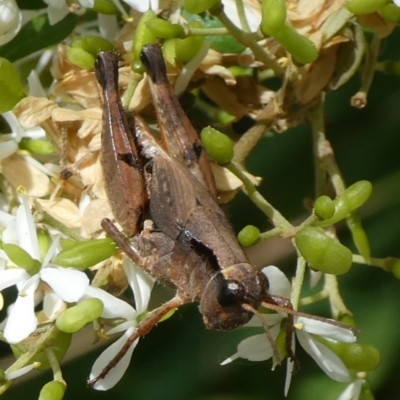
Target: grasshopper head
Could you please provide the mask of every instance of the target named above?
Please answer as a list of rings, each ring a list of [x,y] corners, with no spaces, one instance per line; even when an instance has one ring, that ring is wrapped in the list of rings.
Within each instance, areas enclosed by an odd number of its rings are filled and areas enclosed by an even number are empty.
[[[230,330],[241,326],[248,322],[254,314],[250,311],[243,308],[243,304],[247,304],[256,310],[267,293],[269,286],[268,281],[264,274],[258,272],[252,265],[245,263],[241,263],[223,269],[215,274],[207,284],[200,302],[200,310],[207,328],[212,329]]]

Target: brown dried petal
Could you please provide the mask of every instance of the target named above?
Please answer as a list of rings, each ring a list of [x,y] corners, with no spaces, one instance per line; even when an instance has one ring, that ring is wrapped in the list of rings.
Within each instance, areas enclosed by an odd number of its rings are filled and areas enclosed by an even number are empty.
[[[108,201],[105,199],[96,199],[91,201],[89,205],[85,209],[82,216],[82,235],[85,237],[93,237],[94,233],[95,233],[101,230],[101,219],[106,218],[114,219]]]
[[[295,91],[299,102],[305,104],[309,102],[317,96],[329,82],[333,74],[335,67],[337,51],[338,46],[334,46],[322,51],[321,52],[319,58],[313,63],[309,67],[302,77],[301,81],[296,82]]]
[[[75,203],[68,199],[64,198],[54,200],[38,199],[38,202],[44,211],[45,211],[54,218],[59,221],[65,225],[69,228],[81,228],[81,217],[79,209]]]
[[[49,195],[53,189],[53,185],[46,174],[31,164],[23,157],[17,154],[14,154],[1,161],[1,172],[7,180],[15,189],[19,186],[23,186],[26,190],[29,197],[41,197]]]
[[[33,128],[38,126],[50,118],[53,111],[58,108],[58,105],[52,101],[45,98],[41,98],[29,96],[20,101],[14,108],[13,111],[17,117],[21,125],[26,129]]]

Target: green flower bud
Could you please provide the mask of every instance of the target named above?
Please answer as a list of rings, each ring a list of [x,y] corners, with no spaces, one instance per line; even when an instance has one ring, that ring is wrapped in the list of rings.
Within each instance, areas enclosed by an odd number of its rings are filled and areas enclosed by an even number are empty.
[[[177,39],[175,46],[175,55],[177,59],[185,63],[191,60],[199,51],[203,45],[205,40],[205,36],[190,36],[184,39]],[[189,27],[196,28],[203,28],[203,23],[196,21],[189,24]]]
[[[59,252],[53,262],[63,267],[71,267],[82,270],[93,266],[98,263],[116,254],[118,248],[115,243],[111,238],[107,238],[103,239],[94,239],[80,242]]]
[[[242,246],[250,246],[254,244],[259,240],[260,232],[258,228],[252,225],[246,225],[238,234],[238,240]]]
[[[215,129],[209,126],[205,128],[201,131],[201,140],[204,147],[207,153],[214,159],[218,162],[222,164],[226,164],[230,162],[234,155],[233,144],[229,137]]]
[[[61,361],[64,357],[68,350],[71,342],[72,336],[70,333],[59,332],[55,339],[51,344],[52,349],[55,356],[58,361]],[[44,350],[33,357],[32,362],[40,363],[40,366],[36,369],[42,370],[46,370],[51,368],[51,366],[46,355]],[[12,351],[17,360],[22,354],[23,354],[30,350],[27,347],[21,344],[16,344],[11,346]]]
[[[345,4],[345,7],[352,13],[358,15],[363,15],[372,13],[378,11],[381,7],[387,3],[387,0],[347,0]]]
[[[56,325],[59,330],[63,332],[69,333],[73,333],[77,332],[83,328],[86,324],[91,322],[99,318],[103,310],[103,305],[102,301],[96,298],[90,298],[84,300],[75,306],[68,309],[64,311],[57,317],[56,321]]]
[[[155,43],[157,42],[157,36],[149,30],[146,23],[152,20],[158,19],[156,15],[153,10],[149,10],[143,14],[138,23],[135,33],[133,44],[133,52],[135,63],[135,72],[144,73],[144,68],[140,60],[140,56],[142,47],[148,44]]]
[[[387,21],[393,23],[399,23],[400,21],[400,8],[394,4],[390,3],[383,6],[379,9],[379,12],[382,18]]]
[[[357,249],[362,256],[368,261],[370,258],[371,253],[370,248],[368,236],[362,226],[359,216],[352,212],[347,219],[347,224],[351,232],[354,243]]]
[[[67,49],[66,54],[67,59],[73,64],[77,66],[82,69],[90,69],[94,67],[95,57],[91,54],[85,50],[81,48],[73,48],[71,47]]]
[[[62,400],[66,389],[66,385],[63,383],[59,381],[51,381],[44,385],[41,390],[39,396],[39,400]]]
[[[40,228],[38,229],[37,230],[38,242],[39,244],[40,260],[43,260],[49,249],[51,245],[51,241],[50,236],[47,230]]]
[[[13,109],[13,108],[21,99],[25,97],[25,94],[22,88],[19,76],[17,71],[11,62],[4,58],[0,58],[0,85],[1,89],[0,94],[0,113],[4,113]]]
[[[162,48],[163,55],[166,61],[173,66],[177,65],[176,64],[176,45],[178,41],[178,39],[169,39],[165,41],[164,42]]]
[[[356,324],[353,316],[346,313],[347,314],[343,314],[339,315],[338,321],[343,324],[353,327],[356,327]]]
[[[23,249],[19,246],[14,244],[8,243],[3,243],[3,249],[12,262],[18,266],[26,270],[27,273],[33,276],[39,272],[41,265],[39,261],[33,258]]]
[[[266,35],[274,36],[281,29],[284,24],[286,20],[287,13],[285,0],[262,0],[262,19],[260,27],[261,31]]]
[[[53,154],[57,151],[56,150],[55,146],[49,141],[48,140],[38,139],[22,138],[22,139],[19,145],[20,148],[39,155],[46,155]]]
[[[290,53],[295,61],[301,64],[305,64],[310,63],[314,61],[318,58],[318,51],[313,42],[306,37],[297,32],[293,27],[285,23],[278,32],[275,33],[274,37],[288,53]]]
[[[2,383],[6,381],[5,371],[4,373],[4,371],[0,369],[0,383]]]
[[[396,60],[387,60],[380,62],[376,63],[376,70],[386,73],[387,74],[400,76],[400,62]],[[399,10],[400,10],[397,6],[395,7]]]
[[[359,181],[355,183],[346,189],[344,193],[336,201],[336,209],[335,213],[337,213],[343,205],[343,208],[347,208],[349,212],[356,210],[364,204],[370,196],[372,192],[372,184],[368,181]]]
[[[375,370],[380,365],[380,351],[373,346],[366,344],[337,342],[337,341],[325,339],[317,336],[316,339],[324,344],[336,354],[343,362],[348,369],[359,372],[367,372]]]
[[[338,275],[346,273],[350,269],[352,262],[352,255],[351,251],[337,240],[325,234],[325,232],[321,229],[313,227],[305,227],[298,232],[295,238],[295,242],[298,249],[310,266],[314,269],[319,270],[325,273]]]
[[[322,221],[317,222],[316,225],[323,227],[329,226],[347,217],[351,212],[356,210],[364,204],[370,196],[372,192],[372,184],[368,181],[358,181],[346,189],[344,193],[341,196],[334,200],[335,208],[335,212],[332,218]]]
[[[392,272],[394,276],[398,279],[400,279],[400,258],[390,257],[384,260],[386,261],[384,266],[388,271]]]
[[[358,400],[375,400],[375,397],[372,391],[370,384],[368,380],[364,380],[362,386],[360,395]]]
[[[150,20],[146,22],[146,26],[151,33],[157,37],[165,39],[177,38],[184,37],[185,32],[182,26],[178,24],[173,24],[168,21],[164,20],[160,18],[156,18]]]
[[[220,6],[221,2],[220,0],[184,0],[183,4],[186,11],[192,14],[198,14],[208,10],[217,7],[215,6]]]
[[[115,3],[111,0],[95,0],[94,3],[92,10],[93,10],[98,13],[109,15],[118,15],[120,14],[120,10],[116,7]]]
[[[333,201],[330,197],[324,195],[319,197],[315,200],[315,201],[314,205],[315,213],[318,217],[325,219],[331,218],[334,214],[335,210],[335,205]]]
[[[64,239],[61,239],[60,241],[60,245],[62,249],[63,250],[67,249],[77,244],[78,242],[75,240],[68,238]]]
[[[99,51],[110,51],[114,48],[112,44],[107,40],[99,36],[91,35],[83,35],[73,40],[70,47],[73,48],[80,48],[86,51],[91,54],[95,57]]]
[[[108,51],[113,49],[113,45],[108,41],[100,36],[88,35],[83,35],[72,41],[71,46],[67,50],[66,56],[69,61],[80,68],[87,69],[93,68],[94,62],[96,56],[99,51]]]

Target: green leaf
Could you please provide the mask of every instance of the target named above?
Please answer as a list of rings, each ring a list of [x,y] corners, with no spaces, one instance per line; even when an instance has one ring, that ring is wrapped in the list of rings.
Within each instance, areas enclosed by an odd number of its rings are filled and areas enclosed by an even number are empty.
[[[40,15],[32,19],[23,26],[15,38],[0,48],[0,57],[4,57],[13,62],[45,48],[59,43],[67,37],[72,32],[76,25],[78,20],[77,16],[73,14],[68,14],[63,20],[53,25],[50,26],[47,15]]]
[[[42,0],[16,0],[16,2],[19,8],[23,10],[36,10],[46,8],[48,5]]]

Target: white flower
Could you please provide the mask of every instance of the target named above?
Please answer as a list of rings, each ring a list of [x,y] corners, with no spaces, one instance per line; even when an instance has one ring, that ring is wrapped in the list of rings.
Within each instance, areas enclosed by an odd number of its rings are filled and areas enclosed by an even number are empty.
[[[159,2],[158,0],[124,0],[124,2],[130,6],[132,8],[140,12],[145,12],[152,8],[153,12],[158,10]]]
[[[81,298],[89,284],[89,280],[83,272],[72,269],[49,267],[50,260],[55,254],[59,238],[55,238],[41,264],[38,272],[32,275],[22,268],[6,268],[6,262],[11,263],[4,251],[0,250],[0,258],[2,262],[0,270],[0,291],[16,284],[18,291],[18,295],[14,304],[9,307],[8,317],[5,321],[4,336],[9,343],[19,343],[30,335],[37,328],[37,320],[34,309],[37,303],[43,298],[43,310],[48,319],[54,319],[63,302],[75,302]],[[17,245],[27,252],[35,260],[40,260],[38,240],[36,229],[26,198],[22,197],[22,204],[18,208],[16,218],[4,212],[0,213],[0,226],[5,227],[2,236],[2,241],[6,244],[11,243]],[[37,290],[41,281],[46,283],[54,292],[47,290],[43,293]]]
[[[14,38],[20,30],[22,23],[22,15],[15,1],[16,0],[0,0],[0,46],[8,42]]]
[[[1,114],[8,124],[11,130],[11,133],[2,135],[2,140],[0,143],[0,161],[8,157],[14,153],[18,150],[18,144],[22,138],[39,139],[45,138],[46,134],[44,130],[40,127],[29,129],[24,129],[21,125],[16,117],[12,111]]]
[[[62,20],[70,11],[66,0],[44,0],[45,3],[48,4],[47,12],[48,14],[50,25],[53,25]],[[82,7],[88,8],[92,8],[94,4],[94,0],[78,0]]]
[[[332,379],[341,382],[347,382],[350,378],[349,371],[337,355],[320,342],[315,339],[312,335],[317,335],[325,338],[343,342],[354,342],[356,339],[352,331],[341,327],[335,326],[323,321],[311,319],[300,316],[295,316],[294,321],[296,337],[301,345],[305,350],[316,362],[325,373]],[[222,363],[223,365],[228,363],[239,357],[247,359],[251,361],[263,361],[272,357],[273,353],[271,346],[267,339],[265,334],[260,334],[254,336],[248,337],[239,344],[237,352]],[[270,283],[270,294],[279,296],[289,298],[291,289],[290,284],[285,275],[277,268],[273,266],[265,267],[262,272],[266,275]],[[280,314],[268,315],[263,316],[269,326],[271,326],[271,332],[274,339],[278,335],[280,328],[280,322],[286,317]],[[289,388],[293,367],[293,362],[288,359],[288,364],[285,388],[285,395]],[[245,326],[261,326],[260,322],[254,318]]]
[[[148,304],[154,283],[154,279],[137,266],[133,264],[131,260],[124,256],[123,261],[123,266],[130,286],[133,292],[136,306],[136,310],[125,302],[98,288],[89,287],[84,297],[96,297],[103,301],[104,307],[102,318],[113,318],[118,317],[126,319],[125,322],[108,331],[107,334],[112,334],[124,331],[124,334],[104,351],[96,360],[91,370],[90,379],[96,378],[125,344],[134,331],[138,323],[138,317],[147,311]],[[93,387],[98,390],[107,390],[111,388],[121,379],[129,365],[132,354],[138,342],[138,338],[130,347],[128,351],[114,368],[109,372],[105,378],[98,381]]]
[[[336,400],[358,400],[360,397],[363,381],[362,379],[356,379],[355,381],[351,382]]]
[[[256,32],[261,22],[261,14],[260,5],[257,3],[248,2],[244,1],[243,3],[246,17],[249,27],[252,32]],[[240,23],[239,16],[237,11],[236,2],[233,0],[222,0],[224,7],[224,11],[229,18],[234,24],[240,28],[242,28]]]

